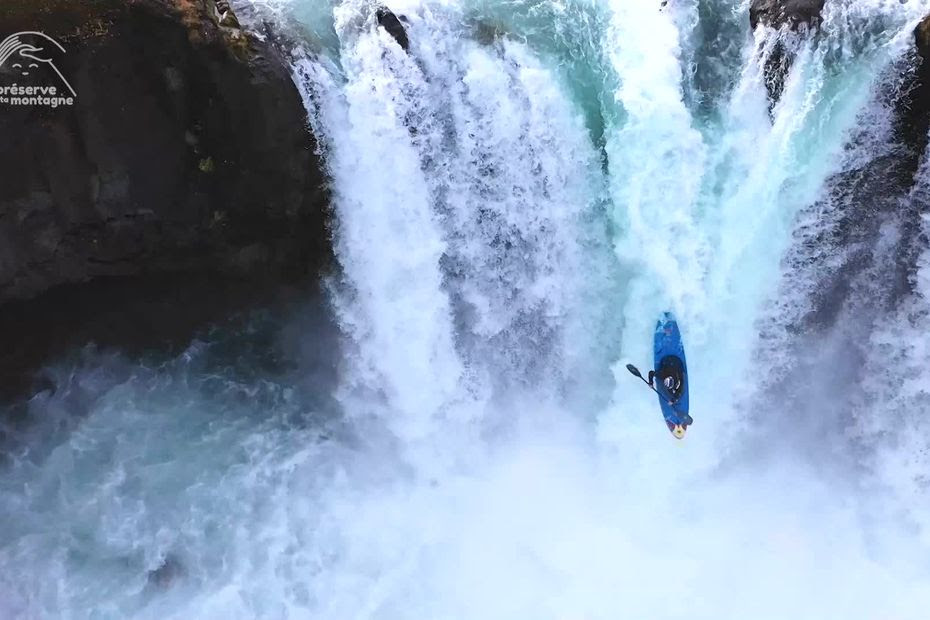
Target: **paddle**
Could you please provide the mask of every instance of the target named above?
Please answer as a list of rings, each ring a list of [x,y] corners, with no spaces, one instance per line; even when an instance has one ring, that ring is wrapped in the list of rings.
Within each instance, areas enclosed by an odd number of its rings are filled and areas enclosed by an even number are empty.
[[[659,396],[664,398],[661,393],[659,393],[657,389],[644,378],[642,376],[639,370],[635,366],[631,364],[627,364],[626,367],[630,373],[639,378],[645,383],[649,386],[652,391],[656,392]],[[669,402],[670,407],[674,403]]]

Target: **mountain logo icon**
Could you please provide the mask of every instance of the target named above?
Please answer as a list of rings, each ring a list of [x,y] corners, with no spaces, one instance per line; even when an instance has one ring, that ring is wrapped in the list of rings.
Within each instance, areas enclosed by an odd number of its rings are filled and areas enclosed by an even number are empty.
[[[0,45],[0,75],[7,81],[13,79],[12,85],[0,86],[0,95],[7,95],[18,101],[2,99],[6,103],[50,105],[47,101],[51,98],[57,99],[70,98],[71,103],[78,94],[56,64],[66,52],[63,46],[43,32],[26,31],[13,34],[5,38]]]

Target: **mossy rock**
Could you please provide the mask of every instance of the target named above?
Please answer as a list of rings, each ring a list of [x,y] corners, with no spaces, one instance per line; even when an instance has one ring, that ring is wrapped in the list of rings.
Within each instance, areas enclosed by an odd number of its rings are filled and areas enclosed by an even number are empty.
[[[215,172],[215,166],[214,161],[212,157],[207,157],[200,160],[198,164],[198,168],[202,173],[209,174]]]

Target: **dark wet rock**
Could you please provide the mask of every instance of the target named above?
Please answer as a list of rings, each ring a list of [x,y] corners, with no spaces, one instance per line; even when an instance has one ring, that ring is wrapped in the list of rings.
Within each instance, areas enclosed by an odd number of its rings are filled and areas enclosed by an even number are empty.
[[[927,15],[918,25],[915,30],[915,39],[918,51],[923,59],[930,59],[930,15]]]
[[[222,27],[234,29],[240,29],[241,27],[238,19],[229,4],[228,0],[217,0],[214,9],[214,15],[216,16],[218,24]]]
[[[763,77],[769,104],[769,112],[772,114],[784,91],[785,83],[796,55],[797,40],[790,40],[778,39],[763,60]]]
[[[400,19],[391,11],[385,7],[379,7],[376,12],[376,16],[380,25],[390,34],[405,51],[409,51],[409,41],[407,33]]]
[[[799,38],[809,31],[820,26],[824,0],[753,0],[750,6],[750,25],[754,31],[760,24],[780,30],[786,27],[788,31],[780,33],[770,52],[763,60],[764,78],[771,111],[781,98],[786,79],[794,60],[796,48],[800,42]]]
[[[162,273],[261,279],[312,278],[329,261],[325,184],[304,109],[285,62],[272,47],[238,28],[232,9],[222,0],[85,0],[6,0],[0,15],[0,33],[40,30],[57,40],[67,50],[55,60],[77,94],[74,105],[54,108],[0,106],[0,302],[30,298],[61,284],[86,282],[101,277],[131,277]],[[0,70],[0,85],[15,79],[6,66]]]
[[[922,153],[926,150],[928,130],[930,130],[930,14],[915,28],[915,50],[909,61],[910,65],[901,71],[905,85],[904,94],[899,105],[900,119],[899,131],[903,141],[916,153]]]
[[[786,25],[795,30],[803,27],[815,28],[820,26],[822,11],[824,7],[824,0],[753,0],[750,6],[750,24],[754,30],[760,23],[776,29]]]

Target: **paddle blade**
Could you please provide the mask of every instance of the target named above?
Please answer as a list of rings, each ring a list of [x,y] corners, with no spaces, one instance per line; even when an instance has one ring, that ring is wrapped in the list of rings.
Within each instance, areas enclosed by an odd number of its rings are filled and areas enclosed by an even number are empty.
[[[639,378],[643,378],[640,372],[635,366],[631,364],[627,364],[626,367],[630,373]]]

